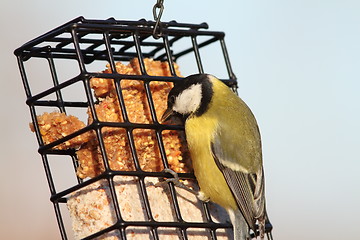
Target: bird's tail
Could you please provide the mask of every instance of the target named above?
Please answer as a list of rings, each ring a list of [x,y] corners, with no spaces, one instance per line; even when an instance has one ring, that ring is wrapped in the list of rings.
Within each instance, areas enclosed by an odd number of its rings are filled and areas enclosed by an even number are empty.
[[[235,209],[227,209],[227,211],[230,217],[230,219],[232,223],[234,231],[234,240],[248,240],[250,239],[249,228],[247,223],[245,219],[241,213],[239,209],[233,210]]]
[[[255,234],[254,232],[254,237],[260,236],[260,239],[263,240],[265,239],[265,238],[265,234],[267,238],[266,239],[269,240],[273,240],[272,233],[272,225],[269,220],[267,213],[265,211],[265,215],[263,218],[259,219],[258,220],[258,224],[257,229]]]
[[[273,228],[272,224],[271,224],[267,214],[266,213],[265,224],[265,229],[266,235],[268,240],[273,240],[272,232],[272,228]]]

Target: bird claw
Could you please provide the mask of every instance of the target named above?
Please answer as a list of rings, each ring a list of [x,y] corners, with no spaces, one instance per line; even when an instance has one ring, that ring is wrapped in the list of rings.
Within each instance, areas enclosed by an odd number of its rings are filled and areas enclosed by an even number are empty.
[[[209,202],[210,200],[211,199],[207,196],[201,191],[200,191],[196,194],[198,199],[204,202]]]
[[[180,181],[180,177],[179,179],[178,173],[169,168],[165,168],[163,171],[163,172],[168,173],[169,173],[174,177],[172,178],[168,178],[165,180],[168,184],[170,182],[174,183],[175,187],[176,186],[183,184]]]
[[[159,182],[156,184],[154,185],[159,186],[165,182],[167,183],[171,182],[176,186],[181,185],[180,180],[180,179],[177,173],[171,169],[167,168],[166,168],[162,171],[166,173],[171,173],[169,174],[173,175],[173,178],[168,178],[163,181]]]
[[[182,183],[181,184],[180,179],[177,172],[173,171],[172,169],[166,168],[162,172],[169,173],[174,177],[172,178],[168,178],[164,181],[167,183],[169,183],[171,182],[177,187],[181,188],[194,194],[197,196],[198,196],[198,192],[188,187]]]

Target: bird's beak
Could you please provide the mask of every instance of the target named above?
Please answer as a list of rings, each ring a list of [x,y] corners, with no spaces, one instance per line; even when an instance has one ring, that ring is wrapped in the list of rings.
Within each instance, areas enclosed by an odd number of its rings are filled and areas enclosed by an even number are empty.
[[[168,120],[174,115],[174,111],[170,108],[167,108],[163,115],[162,115],[161,119],[161,123],[163,123]]]

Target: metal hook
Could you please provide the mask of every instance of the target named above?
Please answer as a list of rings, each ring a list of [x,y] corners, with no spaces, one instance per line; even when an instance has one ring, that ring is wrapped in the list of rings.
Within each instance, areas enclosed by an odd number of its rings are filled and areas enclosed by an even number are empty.
[[[154,5],[153,10],[153,16],[155,21],[156,21],[153,31],[153,36],[155,39],[159,39],[160,38],[162,34],[162,30],[160,24],[160,20],[164,9],[164,5],[163,4],[164,0],[157,0],[157,3]],[[159,28],[159,33],[156,33],[158,26]],[[158,15],[157,13],[157,9],[160,9]]]

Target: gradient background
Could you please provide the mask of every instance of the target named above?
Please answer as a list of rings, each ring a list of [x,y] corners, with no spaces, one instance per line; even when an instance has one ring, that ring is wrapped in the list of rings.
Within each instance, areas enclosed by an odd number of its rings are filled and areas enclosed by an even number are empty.
[[[354,239],[358,234],[360,209],[359,158],[360,106],[360,1],[356,0],[235,0],[212,1],[202,0],[191,0],[173,1],[165,0],[165,9],[162,20],[195,23],[207,22],[211,30],[224,31],[233,69],[239,80],[239,93],[252,109],[258,120],[262,134],[267,185],[267,197],[268,211],[275,228],[274,233],[275,240],[326,239]],[[1,170],[0,177],[0,239],[60,239],[53,209],[49,197],[49,192],[35,137],[29,130],[30,115],[25,102],[25,96],[13,50],[28,41],[78,16],[99,19],[114,17],[118,19],[137,20],[141,18],[152,19],[152,7],[157,0],[111,1],[86,1],[2,0],[0,4],[1,50],[0,67],[1,73],[0,102],[2,111],[0,129]]]

